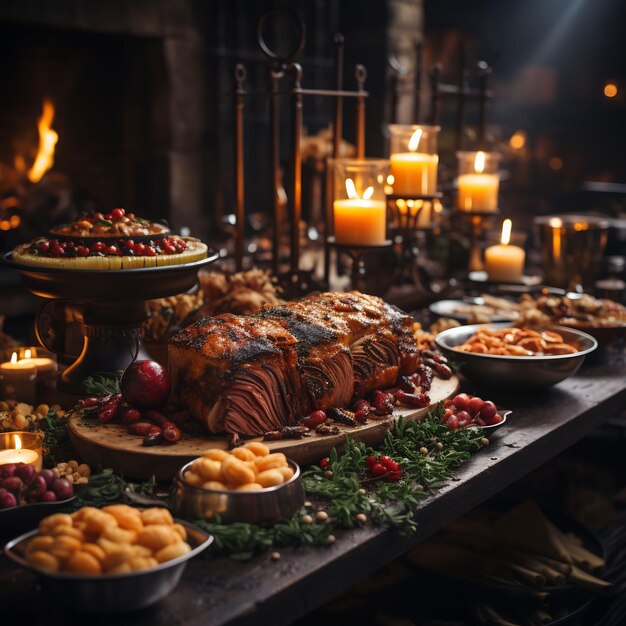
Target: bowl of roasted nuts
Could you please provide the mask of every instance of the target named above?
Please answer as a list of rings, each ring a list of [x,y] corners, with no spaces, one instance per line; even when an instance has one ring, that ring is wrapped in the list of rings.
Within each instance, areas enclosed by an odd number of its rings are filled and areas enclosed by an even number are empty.
[[[171,494],[170,505],[175,514],[183,519],[196,520],[203,519],[211,521],[218,517],[223,523],[244,522],[264,525],[274,523],[292,516],[303,506],[305,498],[299,466],[281,453],[272,453],[264,443],[252,441],[229,452],[219,449],[209,449],[201,457],[183,466],[175,479]]]
[[[44,518],[39,524],[38,529],[22,535],[6,544],[4,554],[19,565],[40,575],[43,585],[52,596],[65,603],[74,610],[103,613],[112,613],[135,610],[154,604],[169,594],[179,582],[188,561],[210,545],[214,538],[193,525],[173,518],[166,508],[158,507],[139,509],[122,504],[115,504],[102,508],[84,507],[71,514],[57,513]]]
[[[437,346],[463,376],[481,385],[524,389],[548,387],[556,384],[575,374],[583,363],[586,355],[594,351],[598,344],[595,338],[584,332],[560,326],[548,326],[539,328],[513,327],[506,323],[495,323],[463,326],[449,329],[438,334],[436,338]]]

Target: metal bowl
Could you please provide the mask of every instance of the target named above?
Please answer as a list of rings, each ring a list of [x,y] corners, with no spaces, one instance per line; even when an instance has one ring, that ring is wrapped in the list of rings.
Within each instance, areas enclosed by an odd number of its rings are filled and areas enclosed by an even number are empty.
[[[455,350],[454,347],[464,343],[481,328],[499,329],[509,327],[511,323],[493,323],[491,324],[478,324],[452,328],[439,333],[436,338],[437,346],[461,374],[474,382],[493,387],[497,386],[521,389],[541,388],[554,385],[575,374],[582,364],[586,355],[595,350],[598,345],[596,339],[586,333],[561,326],[547,326],[540,330],[552,330],[563,336],[564,341],[578,347],[579,351],[573,354],[536,356],[506,356],[472,353]]]
[[[124,574],[79,575],[66,573],[51,573],[31,566],[25,559],[25,552],[29,541],[40,532],[35,530],[22,535],[6,544],[4,548],[4,554],[17,564],[36,573],[41,577],[42,585],[55,600],[61,601],[73,610],[102,613],[114,613],[136,610],[154,604],[169,594],[177,585],[189,560],[207,548],[213,542],[213,537],[187,522],[175,520],[186,527],[189,545],[193,548],[189,553],[150,569]]]
[[[184,519],[214,521],[217,515],[222,523],[243,522],[261,525],[269,525],[293,516],[304,504],[305,498],[300,469],[295,462],[287,460],[294,471],[292,478],[280,485],[256,491],[222,491],[206,489],[192,485],[186,481],[185,475],[194,461],[188,463],[182,467],[175,478],[170,498],[170,506],[175,515]]]

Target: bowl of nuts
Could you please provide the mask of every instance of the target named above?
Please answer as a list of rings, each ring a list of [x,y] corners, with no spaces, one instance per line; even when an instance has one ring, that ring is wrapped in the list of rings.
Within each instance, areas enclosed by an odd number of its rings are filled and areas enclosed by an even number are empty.
[[[522,389],[541,388],[554,385],[575,374],[583,363],[586,355],[594,351],[598,345],[597,341],[590,335],[581,331],[559,326],[550,326],[538,328],[522,328],[512,327],[507,323],[471,325],[451,328],[436,335],[437,346],[463,376],[481,385]]]
[[[262,442],[250,442],[229,452],[218,449],[207,450],[203,456],[183,466],[175,478],[170,499],[170,505],[175,514],[184,519],[213,521],[218,516],[222,523],[243,522],[264,525],[272,524],[292,516],[303,506],[305,498],[299,466],[281,453],[272,453]]]
[[[104,613],[111,613],[136,610],[154,604],[169,594],[179,582],[188,561],[210,545],[214,538],[189,523],[174,519],[166,508],[156,507],[140,510],[121,503],[102,508],[84,507],[71,514],[59,513],[43,518],[38,528],[7,543],[4,549],[5,555],[19,565],[36,573],[49,593],[75,610]]]

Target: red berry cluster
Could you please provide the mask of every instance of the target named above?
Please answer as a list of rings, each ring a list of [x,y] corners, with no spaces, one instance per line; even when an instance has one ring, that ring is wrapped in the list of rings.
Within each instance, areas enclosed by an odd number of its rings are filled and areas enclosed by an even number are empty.
[[[125,240],[113,240],[109,242],[97,241],[88,246],[72,241],[60,241],[56,239],[40,241],[37,245],[35,250],[41,256],[60,258],[66,258],[96,256],[143,256],[152,257],[162,254],[177,254],[183,252],[187,246],[186,242],[179,238],[168,237],[163,239],[151,240],[147,242],[135,242],[131,239]]]
[[[499,423],[503,420],[502,416],[498,413],[496,405],[490,401],[484,401],[479,397],[470,395],[465,393],[460,393],[455,398],[445,400],[443,404],[445,411],[441,422],[446,424],[450,430],[454,430],[471,426],[486,426],[495,425]]]
[[[84,218],[93,221],[99,221],[103,220],[114,221],[122,221],[126,218],[128,220],[133,220],[135,217],[134,213],[126,213],[124,208],[114,208],[110,213],[104,214],[100,212],[95,212],[89,217]]]
[[[377,456],[371,455],[366,458],[366,464],[372,477],[383,477],[396,482],[402,478],[402,473],[397,462],[390,457],[385,455]]]
[[[58,478],[51,469],[45,469],[38,472],[33,466],[22,463],[11,463],[0,466],[0,509],[38,502],[53,502],[59,500],[67,500],[73,496],[73,486],[64,478]]]

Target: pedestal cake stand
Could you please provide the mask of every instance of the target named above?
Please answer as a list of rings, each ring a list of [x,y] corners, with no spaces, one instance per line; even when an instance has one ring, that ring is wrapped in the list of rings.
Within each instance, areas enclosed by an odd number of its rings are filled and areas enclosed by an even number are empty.
[[[82,307],[84,319],[84,340],[81,355],[59,377],[59,390],[78,395],[84,395],[83,383],[86,378],[97,374],[114,372],[124,368],[140,353],[141,326],[147,317],[145,301],[186,292],[196,284],[198,270],[215,261],[219,255],[211,251],[205,259],[186,264],[136,269],[106,270],[80,270],[29,266],[14,262],[11,251],[0,256],[0,263],[20,272],[23,284],[34,294],[47,300],[40,309],[36,325],[39,340],[48,348],[39,330],[39,316],[52,301],[62,301]]]

